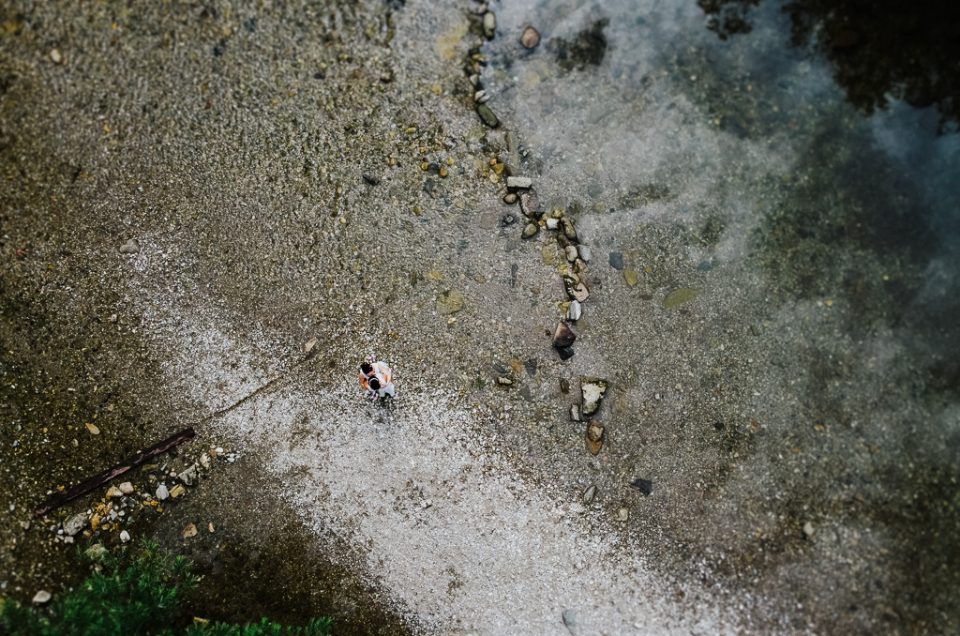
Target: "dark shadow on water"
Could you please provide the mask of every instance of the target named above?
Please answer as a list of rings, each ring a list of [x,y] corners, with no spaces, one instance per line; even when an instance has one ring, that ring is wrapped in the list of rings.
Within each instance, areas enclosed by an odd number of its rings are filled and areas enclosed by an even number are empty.
[[[791,19],[791,43],[798,47],[812,46],[832,63],[834,79],[845,91],[849,101],[867,114],[885,107],[890,96],[918,107],[936,106],[943,120],[942,124],[960,121],[960,3],[931,0],[904,2],[897,0],[788,0],[781,8]],[[708,27],[722,39],[752,31],[751,13],[763,0],[696,0],[708,17]]]

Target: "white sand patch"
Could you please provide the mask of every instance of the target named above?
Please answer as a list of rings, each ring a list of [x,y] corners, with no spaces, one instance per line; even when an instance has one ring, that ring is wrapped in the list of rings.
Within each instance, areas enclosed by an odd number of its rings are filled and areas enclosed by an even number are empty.
[[[627,550],[615,526],[597,534],[584,523],[585,510],[576,503],[561,504],[517,474],[492,445],[473,413],[442,392],[407,390],[391,411],[365,402],[350,377],[332,389],[320,387],[304,369],[209,424],[254,453],[285,483],[281,494],[319,535],[330,530],[350,542],[367,561],[349,564],[387,591],[401,612],[434,634],[566,634],[561,614],[569,609],[576,618],[575,634],[680,633],[721,633],[735,628],[713,608],[674,603],[677,586],[654,575]],[[187,330],[197,336],[170,344],[175,382],[179,372],[188,376],[195,399],[236,393],[258,374],[246,365],[251,353],[237,354],[219,364],[211,361],[231,338],[208,326]],[[684,584],[688,599],[703,594]]]

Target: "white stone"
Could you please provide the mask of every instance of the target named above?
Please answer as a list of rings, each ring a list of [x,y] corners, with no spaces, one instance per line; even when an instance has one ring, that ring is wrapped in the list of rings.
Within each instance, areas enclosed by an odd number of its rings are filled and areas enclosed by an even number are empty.
[[[164,484],[160,484],[156,490],[156,498],[161,501],[166,500],[169,496],[169,491]]]
[[[51,593],[45,590],[40,590],[33,596],[32,602],[37,605],[44,604],[50,601],[52,597]]]
[[[528,177],[512,176],[507,177],[507,187],[513,189],[528,189],[532,187],[532,179]]]
[[[545,225],[548,230],[557,230],[559,226],[559,220],[553,217],[546,219]]]
[[[63,530],[66,535],[71,536],[78,534],[87,524],[89,522],[85,513],[79,513],[67,519],[63,522]]]
[[[127,530],[123,530],[120,534],[120,539],[122,543],[126,543],[130,541],[131,537]]]
[[[134,493],[134,486],[130,481],[119,484],[119,488],[120,492],[124,495],[130,495]]]
[[[582,314],[582,304],[576,300],[572,300],[569,305],[567,313],[567,319],[573,321],[579,320]]]
[[[580,245],[578,249],[579,253],[579,257],[585,262],[589,262],[591,257],[591,253],[589,247],[585,245]]]
[[[573,245],[568,245],[565,249],[565,256],[567,261],[573,262],[577,259],[578,255],[577,247]]]

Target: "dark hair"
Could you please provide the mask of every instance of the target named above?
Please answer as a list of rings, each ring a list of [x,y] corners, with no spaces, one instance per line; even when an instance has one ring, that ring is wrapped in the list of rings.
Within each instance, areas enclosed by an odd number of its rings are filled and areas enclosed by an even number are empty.
[[[368,363],[365,362],[360,365],[360,370],[365,374],[369,374],[372,370],[372,366]]]
[[[368,384],[371,389],[378,390],[381,388],[380,383],[380,381],[375,377],[370,379],[369,378]]]

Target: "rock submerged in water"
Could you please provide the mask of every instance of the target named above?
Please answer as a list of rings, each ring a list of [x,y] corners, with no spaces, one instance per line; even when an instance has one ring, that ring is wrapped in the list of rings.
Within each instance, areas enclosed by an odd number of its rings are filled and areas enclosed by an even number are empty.
[[[463,309],[465,302],[463,294],[457,290],[449,290],[440,294],[436,300],[436,308],[439,314],[444,315],[449,315],[457,313]]]
[[[557,351],[561,360],[566,360],[573,357],[575,353],[573,347],[564,347],[560,348],[556,348]]]
[[[519,198],[521,210],[527,217],[535,219],[539,218],[542,214],[542,211],[539,198],[535,190],[529,189],[521,194]]]
[[[485,103],[481,103],[476,106],[476,112],[485,125],[491,128],[497,128],[500,122],[498,118],[489,106]]]
[[[595,413],[599,408],[601,400],[608,386],[608,382],[603,379],[591,377],[581,377],[582,406],[581,411],[583,416],[589,416]]]
[[[576,300],[572,300],[569,305],[567,312],[567,319],[573,321],[578,321],[582,315],[582,306],[580,302]]]
[[[524,28],[520,38],[520,42],[523,47],[529,50],[536,48],[540,42],[541,36],[537,29],[530,25],[529,25]]]
[[[494,39],[496,31],[496,17],[495,13],[491,11],[487,11],[483,16],[482,24],[484,35],[488,40]]]

